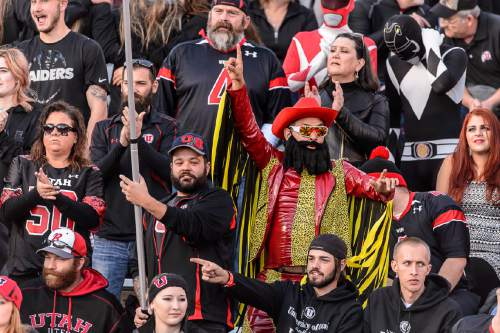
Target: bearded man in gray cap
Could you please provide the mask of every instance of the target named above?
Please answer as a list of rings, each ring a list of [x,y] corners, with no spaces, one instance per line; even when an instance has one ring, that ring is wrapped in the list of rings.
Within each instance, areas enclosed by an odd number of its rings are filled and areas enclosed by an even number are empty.
[[[237,273],[231,272],[224,269],[212,262],[198,258],[192,258],[191,262],[202,265],[202,279],[207,282],[225,285],[230,295],[239,301],[264,311],[272,318],[275,324],[277,333],[285,333],[301,331],[310,329],[316,332],[362,332],[362,310],[360,304],[356,300],[358,293],[355,287],[345,277],[345,273],[347,249],[346,244],[337,236],[330,234],[321,234],[311,242],[308,252],[307,265],[307,283],[302,283],[287,281],[281,281],[270,284],[258,280],[245,277]]]

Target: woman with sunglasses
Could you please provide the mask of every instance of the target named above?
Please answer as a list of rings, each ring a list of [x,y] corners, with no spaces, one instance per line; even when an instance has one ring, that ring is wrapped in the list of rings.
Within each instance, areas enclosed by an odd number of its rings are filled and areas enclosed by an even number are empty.
[[[500,127],[500,123],[497,117],[490,111],[486,109],[474,109],[467,114],[461,130],[457,147],[453,154],[444,159],[438,174],[436,189],[449,195],[457,202],[461,204],[467,219],[470,235],[470,259],[468,268],[470,278],[478,293],[484,297],[492,288],[500,286]],[[486,275],[488,271],[494,271],[494,274]]]
[[[103,189],[101,173],[90,164],[85,154],[86,137],[84,121],[78,109],[64,102],[55,102],[45,107],[40,117],[39,133],[29,156],[18,156],[12,161],[0,201],[0,220],[10,229],[9,254],[6,267],[9,275],[19,283],[39,276],[42,268],[42,258],[35,253],[36,249],[40,248],[44,239],[54,230],[60,227],[67,227],[80,233],[86,238],[88,248],[90,248],[89,234],[98,227],[104,212]]]
[[[330,51],[327,61],[327,70],[330,80],[319,90],[315,87],[310,88],[306,84],[305,95],[315,97],[320,100],[322,106],[330,107],[340,112],[331,128],[330,134],[326,138],[329,146],[331,159],[346,158],[351,164],[359,165],[366,161],[371,150],[378,145],[385,145],[389,129],[389,111],[388,104],[384,96],[377,93],[378,87],[378,80],[373,74],[368,51],[364,44],[362,35],[351,33],[340,33],[330,46]]]

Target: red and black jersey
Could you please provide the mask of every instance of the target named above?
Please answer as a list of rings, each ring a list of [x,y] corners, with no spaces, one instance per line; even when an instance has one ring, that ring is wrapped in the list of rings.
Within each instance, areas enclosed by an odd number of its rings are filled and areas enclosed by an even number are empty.
[[[470,250],[470,240],[469,233],[464,214],[460,207],[448,196],[439,192],[411,192],[407,207],[399,218],[393,217],[393,227],[396,237],[394,241],[398,241],[403,238],[408,237],[417,237],[425,241],[429,246],[431,250],[431,256],[432,272],[438,273],[444,261],[448,258],[468,258]],[[465,287],[463,278],[457,287]]]
[[[178,120],[179,127],[187,132],[198,133],[211,143],[219,103],[227,85],[229,78],[223,63],[231,57],[236,57],[236,49],[226,53],[216,50],[207,38],[197,40],[187,42],[177,45],[165,60],[158,74],[159,88],[157,95],[158,108]],[[260,126],[265,123],[271,123],[278,112],[291,104],[290,93],[285,76],[279,61],[272,51],[244,40],[240,42],[244,66],[244,76],[251,102],[253,111]]]
[[[7,263],[8,273],[14,276],[31,275],[36,274],[42,270],[42,257],[34,252],[42,247],[44,241],[52,231],[60,227],[67,227],[80,233],[87,240],[87,248],[90,249],[89,235],[91,230],[95,231],[98,228],[105,210],[105,204],[103,199],[103,184],[101,175],[98,169],[93,166],[84,167],[77,171],[69,168],[55,168],[47,164],[42,167],[53,185],[58,186],[61,190],[54,201],[41,198],[36,189],[36,180],[35,173],[40,168],[26,156],[18,156],[12,161],[0,200],[0,219],[10,229],[9,256]]]

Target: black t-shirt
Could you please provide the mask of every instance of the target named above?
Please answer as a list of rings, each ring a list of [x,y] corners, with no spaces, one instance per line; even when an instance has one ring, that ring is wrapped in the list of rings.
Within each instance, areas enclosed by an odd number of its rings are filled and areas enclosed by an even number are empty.
[[[42,247],[43,242],[52,231],[60,227],[67,227],[80,233],[87,240],[87,248],[90,249],[90,243],[89,239],[90,231],[98,227],[104,213],[105,204],[103,198],[103,185],[101,173],[96,167],[84,167],[78,171],[73,171],[68,168],[55,168],[46,164],[43,169],[53,185],[60,187],[60,193],[55,201],[42,199],[37,193],[35,172],[39,168],[26,156],[18,156],[12,162],[0,200],[0,217],[10,230],[9,256],[7,266],[9,273],[15,275],[31,274],[41,271],[42,258],[34,252]],[[88,210],[90,210],[96,218],[89,218]]]
[[[432,273],[438,273],[444,261],[448,258],[468,258],[470,250],[470,239],[465,217],[463,212],[459,206],[448,196],[439,192],[411,192],[407,207],[399,218],[393,218],[393,223],[394,239],[390,242],[394,244],[401,239],[408,237],[417,237],[425,241],[429,246],[431,250]],[[459,283],[457,287],[465,287],[465,282],[463,278]]]
[[[86,99],[87,88],[91,85],[99,85],[108,91],[108,76],[104,56],[101,48],[95,41],[76,32],[69,32],[66,36],[56,43],[47,44],[40,40],[39,35],[18,45],[24,53],[30,65],[30,77],[31,83],[30,87],[35,101],[35,108],[39,109],[52,102],[59,100],[63,100],[79,108],[87,124],[90,114],[90,109]]]
[[[471,43],[467,44],[461,39],[454,39],[446,38],[445,41],[448,44],[464,48],[467,54],[468,58],[466,82],[467,85],[478,85],[478,84],[490,86],[496,89],[500,89],[500,16],[490,13],[482,12],[479,17],[478,25],[476,33]]]

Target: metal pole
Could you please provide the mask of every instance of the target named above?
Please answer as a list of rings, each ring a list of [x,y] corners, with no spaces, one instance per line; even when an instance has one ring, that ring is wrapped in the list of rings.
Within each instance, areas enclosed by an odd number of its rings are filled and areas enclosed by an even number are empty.
[[[128,86],[128,103],[130,131],[130,139],[134,139],[137,137],[136,132],[136,116],[133,83],[133,74],[132,53],[130,19],[130,0],[123,0],[123,16],[124,24],[125,46],[126,67]],[[144,245],[142,219],[142,210],[140,206],[134,204],[134,210],[136,233],[136,240],[138,260],[139,276],[139,289],[140,295],[138,295],[140,304],[142,310],[147,310],[146,293],[146,283],[145,262]],[[138,150],[137,143],[130,143],[131,160],[133,181],[138,183],[140,178],[139,173]]]

